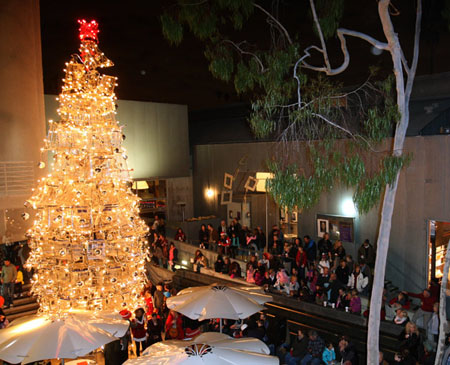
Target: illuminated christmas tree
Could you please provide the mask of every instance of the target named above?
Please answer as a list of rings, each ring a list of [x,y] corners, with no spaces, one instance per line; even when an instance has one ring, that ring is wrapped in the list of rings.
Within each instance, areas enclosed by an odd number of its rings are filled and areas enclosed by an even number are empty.
[[[60,314],[70,309],[105,310],[136,309],[139,294],[146,280],[145,265],[147,255],[144,237],[148,230],[143,220],[139,219],[138,198],[131,190],[131,180],[126,161],[126,152],[122,145],[124,137],[121,127],[115,119],[115,77],[100,74],[97,69],[114,65],[98,48],[98,24],[94,21],[88,23],[84,20],[80,22],[80,55],[74,55],[66,65],[64,82],[59,99],[60,106],[57,112],[62,120],[50,122],[48,134],[43,151],[53,151],[54,157],[52,173],[40,180],[33,196],[25,203],[37,210],[37,218],[29,232],[31,240],[31,255],[26,264],[36,270],[33,280],[33,292],[38,297],[41,313]]]

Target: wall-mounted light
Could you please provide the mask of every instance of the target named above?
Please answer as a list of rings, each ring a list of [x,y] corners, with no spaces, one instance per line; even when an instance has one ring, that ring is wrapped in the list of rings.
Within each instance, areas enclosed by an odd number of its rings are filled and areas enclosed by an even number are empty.
[[[353,217],[354,217],[357,215],[357,211],[353,201],[352,198],[348,197],[349,198],[344,198],[341,203],[341,211],[344,216]]]
[[[145,190],[149,188],[148,182],[144,180],[141,180],[137,181],[133,181],[132,189],[135,190]]]
[[[209,188],[206,189],[205,193],[206,197],[210,199],[213,198],[214,194],[214,190],[209,187]]]

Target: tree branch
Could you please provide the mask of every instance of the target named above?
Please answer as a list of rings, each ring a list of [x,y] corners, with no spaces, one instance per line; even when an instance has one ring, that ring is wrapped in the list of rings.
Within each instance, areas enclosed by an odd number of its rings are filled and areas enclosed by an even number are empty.
[[[314,0],[310,0],[310,5],[314,21],[319,37],[321,43],[322,51],[323,56],[326,69],[330,70],[331,68],[328,55],[325,41],[323,35],[316,11]]]
[[[419,52],[419,46],[421,26],[422,10],[422,0],[417,0],[416,18],[415,29],[414,47],[413,54],[413,59],[411,64],[411,68],[407,70],[407,82],[406,86],[405,95],[407,106],[409,103],[410,97],[417,68]]]
[[[275,23],[286,37],[290,45],[291,44],[293,43],[289,34],[285,27],[269,12],[261,6],[255,3],[253,3],[254,7],[257,8],[267,15],[271,20],[275,22]]]
[[[389,46],[388,43],[383,42],[379,41],[372,37],[364,33],[356,31],[349,30],[344,28],[340,28],[336,31],[341,34],[355,37],[360,38],[366,41],[371,44],[375,47],[382,50],[389,50]]]
[[[229,43],[233,46],[242,54],[250,55],[251,56],[257,61],[261,68],[261,73],[263,73],[267,70],[266,69],[260,58],[254,53],[243,50],[240,46],[243,44],[241,43],[245,43],[245,41],[238,43],[238,44],[230,40],[224,40],[221,42]]]
[[[364,40],[371,44],[375,47],[379,49],[385,50],[389,50],[389,46],[387,43],[381,42],[366,34],[361,32],[349,30],[344,28],[339,28],[337,31],[337,35],[340,41],[341,45],[341,49],[344,56],[344,60],[342,64],[338,67],[334,69],[326,66],[322,67],[313,66],[309,64],[304,61],[302,63],[302,67],[316,71],[321,72],[325,72],[327,75],[332,76],[339,74],[346,70],[349,64],[350,60],[350,56],[347,48],[346,41],[346,36],[351,36],[359,38]]]

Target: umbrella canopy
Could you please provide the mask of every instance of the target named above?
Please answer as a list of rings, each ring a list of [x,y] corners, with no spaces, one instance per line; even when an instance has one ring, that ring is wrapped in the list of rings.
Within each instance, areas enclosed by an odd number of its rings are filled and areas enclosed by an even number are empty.
[[[260,287],[256,286],[226,286],[230,289],[254,300],[259,304],[263,304],[269,302],[273,300],[273,297],[271,295],[265,294],[264,290]],[[201,293],[209,290],[214,287],[221,287],[217,284],[213,284],[211,285],[185,288],[178,293],[178,295],[182,295],[192,293]]]
[[[68,315],[81,320],[95,327],[103,330],[116,337],[120,337],[124,336],[128,329],[130,325],[128,321],[122,319],[118,313],[109,312],[95,312],[83,310],[71,310]]]
[[[271,296],[252,291],[243,290],[239,287],[232,287],[216,285],[188,288],[183,290],[177,295],[167,299],[167,304],[168,308],[172,309],[192,319],[204,320],[213,318],[242,319],[246,318],[259,311],[264,309],[262,304],[273,299]]]
[[[276,356],[268,356],[269,350],[263,342],[257,339],[251,338],[233,339],[226,335],[215,333],[205,333],[190,341],[171,340],[156,343],[143,352],[143,356],[136,359],[132,359],[125,362],[126,365],[167,365],[172,364],[195,365],[199,364],[228,365],[238,364],[255,365],[272,365],[279,364],[279,360]]]
[[[0,330],[0,359],[12,363],[28,363],[47,359],[64,358],[76,358],[84,355],[116,339],[117,338],[103,330],[87,323],[73,316],[69,316],[65,319],[53,320],[45,316],[34,315],[21,318],[20,320],[15,321],[7,328]]]

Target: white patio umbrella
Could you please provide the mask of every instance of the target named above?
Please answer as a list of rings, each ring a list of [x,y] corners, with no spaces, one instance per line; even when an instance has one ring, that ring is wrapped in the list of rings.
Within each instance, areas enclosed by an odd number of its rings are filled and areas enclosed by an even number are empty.
[[[255,313],[264,309],[262,304],[271,300],[271,296],[253,291],[243,290],[239,287],[232,287],[213,284],[214,285],[188,288],[181,291],[178,294],[167,299],[167,307],[195,320],[202,320],[216,318],[220,318],[220,329],[222,332],[222,323],[221,319],[243,319],[248,317]]]
[[[110,312],[95,312],[84,310],[70,310],[68,315],[81,320],[95,327],[103,330],[116,337],[120,337],[124,336],[128,329],[130,324],[128,321],[121,319],[121,317],[118,313]]]
[[[272,301],[273,299],[272,295],[265,294],[264,290],[260,287],[256,286],[226,286],[230,289],[254,300],[258,303],[261,304]],[[193,287],[186,288],[180,291],[177,295],[182,295],[192,293],[197,293],[202,294],[202,292],[207,291],[214,287],[218,287],[221,285],[215,284],[211,284],[213,285]]]
[[[84,355],[110,342],[116,340],[116,337],[101,329],[87,323],[73,316],[69,316],[65,319],[53,320],[45,316],[34,315],[28,316],[12,322],[10,326],[4,329],[0,330],[0,359],[12,363],[28,363],[47,359],[64,358],[76,358]]]
[[[243,364],[250,365],[272,365],[279,364],[279,360],[277,357],[268,355],[269,350],[263,342],[257,339],[251,338],[234,339],[228,336],[217,333],[205,333],[190,341],[171,340],[160,342],[153,345],[144,351],[143,356],[136,359],[131,359],[125,362],[126,365],[167,365],[171,364],[176,365],[180,364],[187,365],[198,365],[202,364],[223,365]]]

